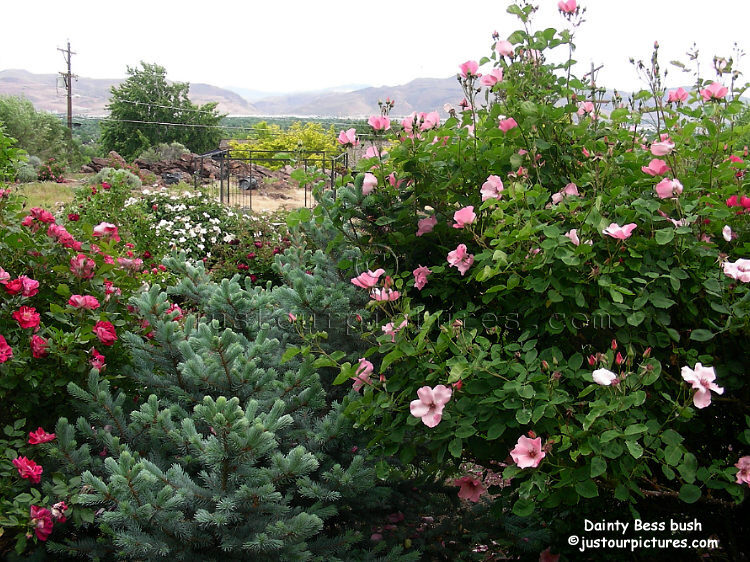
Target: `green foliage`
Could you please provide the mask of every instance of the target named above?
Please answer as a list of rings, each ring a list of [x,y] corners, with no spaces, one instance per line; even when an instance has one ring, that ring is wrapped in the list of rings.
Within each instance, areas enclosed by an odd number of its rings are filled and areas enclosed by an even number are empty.
[[[17,167],[17,181],[21,183],[26,183],[36,181],[38,176],[37,171],[34,166],[28,163],[20,163]]]
[[[69,132],[62,122],[59,117],[45,112],[37,112],[30,101],[22,97],[0,96],[0,123],[5,125],[7,133],[18,141],[18,146],[30,154],[45,160],[52,158],[66,165],[80,165],[81,159],[79,145],[71,143]]]
[[[201,153],[217,147],[222,134],[218,126],[223,116],[216,112],[217,103],[212,102],[201,106],[195,105],[188,99],[189,83],[167,83],[165,68],[158,65],[141,62],[141,67],[127,67],[129,78],[118,87],[113,87],[109,107],[111,120],[102,123],[101,143],[105,151],[115,150],[127,160],[132,160],[149,148],[164,143],[178,142],[195,152]]]
[[[469,460],[493,472],[525,434],[540,436],[547,454],[537,468],[506,467],[502,475],[513,483],[502,492],[512,496],[517,516],[578,506],[590,518],[614,505],[656,519],[655,502],[666,498],[709,506],[730,519],[729,502],[741,502],[747,491],[735,481],[737,459],[748,454],[746,411],[750,388],[745,377],[750,358],[746,343],[750,330],[750,286],[722,272],[721,262],[747,258],[750,249],[747,211],[726,201],[746,195],[745,167],[733,122],[745,107],[738,95],[694,105],[666,104],[657,78],[638,98],[651,103],[642,110],[616,105],[607,116],[601,90],[586,91],[583,83],[567,73],[569,63],[545,64],[547,50],[570,44],[569,32],[517,30],[510,39],[517,49],[513,58],[491,54],[484,62],[503,71],[504,79],[492,88],[481,89],[470,79],[461,81],[473,108],[434,128],[418,117],[414,131],[404,130],[386,158],[361,160],[358,174],[345,178],[335,194],[318,191],[319,206],[289,217],[310,231],[332,222],[340,232],[338,244],[356,244],[364,257],[361,261],[335,260],[350,277],[382,267],[400,297],[392,301],[371,301],[367,308],[378,313],[362,334],[370,349],[340,357],[316,350],[327,363],[339,367],[336,383],[351,383],[360,356],[368,357],[382,374],[348,410],[363,427],[374,428],[380,450],[411,460],[423,446],[440,468]],[[678,147],[662,158],[684,188],[678,197],[661,199],[654,190],[660,179],[642,171],[654,157],[646,146],[660,141],[667,134]],[[430,428],[409,412],[419,388],[441,384],[454,390],[437,426]],[[706,409],[694,408],[694,390],[683,380],[684,368],[694,369],[697,363],[713,367],[723,393]],[[449,265],[447,257],[463,243],[473,260],[464,275]],[[637,225],[629,239],[619,241],[602,232],[612,223]],[[480,190],[491,176],[499,176],[505,186],[499,198],[483,197]],[[593,370],[610,369],[617,378],[613,385],[595,384]],[[299,353],[314,352],[321,335],[310,328]],[[469,206],[477,219],[459,229],[454,213]],[[413,271],[423,265],[431,269],[425,288],[417,290]],[[361,191],[365,172],[373,173],[378,184],[368,196]],[[433,231],[417,236],[418,220],[435,216]],[[595,114],[588,116],[573,100],[591,101]],[[511,116],[518,125],[504,133],[497,124]],[[560,193],[573,182],[580,194],[565,197]],[[393,336],[384,333],[388,322],[401,327]],[[721,231],[726,224],[736,236],[727,240]],[[657,52],[650,72],[658,77]],[[559,530],[566,524],[549,513]],[[571,241],[574,228],[580,243]]]
[[[26,154],[22,149],[15,147],[16,140],[6,134],[2,123],[0,123],[0,182],[13,181],[16,176],[19,163],[23,162],[26,158]]]
[[[134,366],[126,373],[143,391],[137,405],[92,371],[86,388],[71,384],[68,389],[86,415],[74,426],[61,418],[55,430],[60,437],[51,449],[49,461],[71,475],[85,468],[81,479],[86,491],[77,498],[77,506],[93,509],[106,506],[93,521],[103,533],[95,543],[80,536],[49,545],[53,552],[85,552],[95,557],[220,559],[224,559],[285,560],[367,560],[379,552],[390,560],[416,560],[417,553],[405,554],[384,544],[370,552],[364,546],[374,517],[384,519],[391,490],[376,481],[374,467],[352,446],[359,442],[343,412],[347,403],[328,403],[312,361],[279,363],[291,326],[271,293],[240,285],[235,278],[211,284],[204,270],[174,259],[165,260],[181,281],[167,293],[157,286],[131,301],[154,331],[150,341],[131,334],[123,336],[133,354]],[[107,451],[105,460],[91,459],[90,451]],[[174,310],[173,300],[179,300],[182,310]],[[269,321],[284,318],[287,326]]]
[[[181,155],[190,153],[190,151],[183,145],[178,142],[172,142],[171,144],[167,143],[161,143],[157,146],[151,147],[139,155],[139,159],[149,163],[153,163],[163,161],[177,160]]]
[[[326,130],[320,123],[309,121],[305,123],[295,121],[284,131],[279,125],[269,124],[262,120],[254,126],[256,130],[243,141],[236,140],[230,141],[231,155],[238,158],[251,158],[270,168],[280,168],[283,164],[271,162],[267,164],[263,163],[263,158],[287,158],[293,161],[299,157],[296,153],[318,151],[325,155],[307,157],[311,165],[324,166],[326,155],[329,157],[340,152],[340,147],[336,140],[337,136],[332,125]]]

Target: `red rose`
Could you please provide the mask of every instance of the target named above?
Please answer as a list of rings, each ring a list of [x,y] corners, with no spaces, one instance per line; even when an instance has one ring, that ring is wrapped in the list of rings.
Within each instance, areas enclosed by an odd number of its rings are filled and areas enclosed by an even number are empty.
[[[57,437],[54,433],[47,433],[42,427],[38,427],[37,432],[29,432],[29,436],[28,443],[33,445],[45,443],[53,440]]]
[[[48,341],[41,337],[37,335],[33,335],[30,342],[32,353],[33,358],[42,358],[48,355]]]
[[[94,325],[93,331],[102,344],[106,346],[113,345],[116,340],[118,339],[113,324],[107,321],[99,321]]]
[[[38,328],[40,321],[40,316],[34,307],[22,306],[12,314],[13,318],[17,321],[20,327],[24,329],[31,328]]]
[[[32,460],[30,460],[25,457],[19,457],[11,461],[18,470],[19,476],[30,479],[35,483],[39,483],[41,479],[41,475],[43,471],[43,468]]]
[[[9,295],[15,295],[21,292],[23,288],[23,284],[22,279],[18,278],[9,281],[4,284],[5,290]]]
[[[53,529],[52,513],[48,509],[44,508],[40,508],[33,504],[30,508],[30,514],[31,522],[35,530],[35,534],[40,541],[46,541]]]
[[[12,358],[13,354],[12,349],[7,343],[4,337],[0,334],[0,363],[4,363]]]

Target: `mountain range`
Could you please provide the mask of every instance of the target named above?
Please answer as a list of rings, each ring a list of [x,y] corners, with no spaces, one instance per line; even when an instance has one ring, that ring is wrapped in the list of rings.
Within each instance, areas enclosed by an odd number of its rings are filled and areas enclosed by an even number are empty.
[[[359,85],[342,86],[318,91],[266,95],[262,92],[241,88],[228,89],[200,83],[190,83],[189,98],[195,104],[218,102],[218,111],[231,115],[343,117],[365,117],[379,113],[378,101],[390,98],[396,102],[392,115],[403,116],[415,111],[441,111],[446,102],[456,106],[463,96],[461,89],[455,77],[442,79],[420,78],[403,85],[375,87],[363,87]],[[57,74],[36,74],[23,70],[0,70],[0,95],[21,96],[29,99],[37,110],[58,113],[66,113],[65,89]],[[80,77],[73,84],[73,115],[96,116],[106,116],[111,88],[122,83],[125,79],[96,79]]]

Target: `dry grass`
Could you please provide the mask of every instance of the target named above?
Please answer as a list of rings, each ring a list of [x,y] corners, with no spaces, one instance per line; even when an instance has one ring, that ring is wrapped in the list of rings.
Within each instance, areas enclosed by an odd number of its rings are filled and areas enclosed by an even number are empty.
[[[60,205],[64,205],[73,201],[74,191],[74,184],[70,183],[40,182],[32,182],[21,184],[16,188],[19,194],[26,198],[27,203],[27,207],[40,207],[51,210]]]

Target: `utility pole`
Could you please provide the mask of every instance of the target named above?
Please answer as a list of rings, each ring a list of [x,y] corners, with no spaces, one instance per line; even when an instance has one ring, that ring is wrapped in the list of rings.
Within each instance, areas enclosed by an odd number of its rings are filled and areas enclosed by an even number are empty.
[[[62,52],[67,64],[67,73],[60,72],[63,78],[67,93],[67,125],[72,138],[72,130],[73,126],[72,121],[72,80],[78,76],[71,74],[71,56],[77,53],[70,51],[70,43],[68,40],[67,45],[67,49],[56,49]]]

